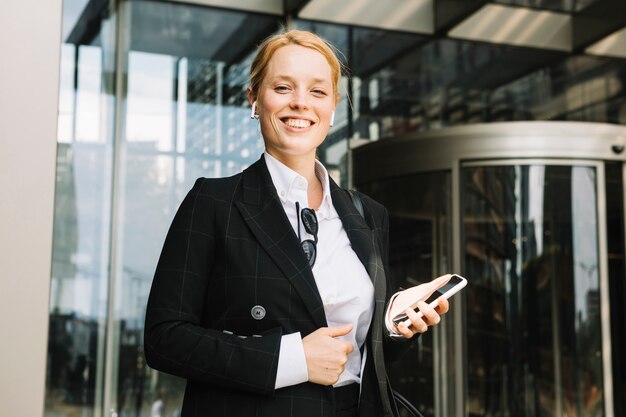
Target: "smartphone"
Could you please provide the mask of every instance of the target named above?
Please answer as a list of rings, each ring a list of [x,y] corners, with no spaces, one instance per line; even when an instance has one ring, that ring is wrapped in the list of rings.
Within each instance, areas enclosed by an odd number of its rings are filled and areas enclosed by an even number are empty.
[[[441,297],[448,299],[467,285],[467,280],[459,275],[453,274],[447,282],[432,293],[425,302],[434,309],[437,305],[437,300]],[[405,313],[402,313],[393,318],[393,322],[397,325],[404,321],[407,327],[412,324]],[[422,311],[416,310],[419,317],[423,316]]]

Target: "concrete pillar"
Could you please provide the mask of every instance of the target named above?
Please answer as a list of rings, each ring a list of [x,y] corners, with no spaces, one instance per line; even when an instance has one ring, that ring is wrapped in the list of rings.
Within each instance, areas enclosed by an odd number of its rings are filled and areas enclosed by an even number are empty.
[[[56,140],[62,13],[62,0],[0,1],[0,416],[42,416],[44,405],[49,296],[53,225],[56,156]]]

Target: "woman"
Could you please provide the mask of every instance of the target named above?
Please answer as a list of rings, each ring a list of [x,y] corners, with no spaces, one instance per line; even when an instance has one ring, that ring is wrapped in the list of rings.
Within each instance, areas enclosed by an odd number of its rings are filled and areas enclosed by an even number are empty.
[[[146,314],[145,351],[149,366],[188,379],[181,416],[298,416],[391,416],[394,412],[383,360],[407,345],[393,339],[410,339],[435,324],[448,309],[447,301],[441,299],[436,310],[422,303],[423,319],[407,309],[412,325],[395,327],[385,318],[405,310],[415,294],[399,293],[387,312],[388,295],[386,286],[387,214],[383,206],[364,196],[365,218],[360,215],[347,192],[338,187],[315,157],[316,148],[323,142],[331,125],[339,96],[340,63],[327,42],[310,32],[292,31],[269,37],[260,47],[251,67],[251,84],[248,91],[253,116],[259,120],[266,151],[257,162],[236,176],[218,179],[198,179],[180,207],[169,230],[155,274]]]

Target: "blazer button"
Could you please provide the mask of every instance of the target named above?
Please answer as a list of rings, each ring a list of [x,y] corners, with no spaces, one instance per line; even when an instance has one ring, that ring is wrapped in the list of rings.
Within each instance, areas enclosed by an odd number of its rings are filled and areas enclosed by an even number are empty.
[[[251,310],[251,314],[254,319],[259,320],[263,319],[266,315],[266,311],[264,307],[260,305],[255,305]]]

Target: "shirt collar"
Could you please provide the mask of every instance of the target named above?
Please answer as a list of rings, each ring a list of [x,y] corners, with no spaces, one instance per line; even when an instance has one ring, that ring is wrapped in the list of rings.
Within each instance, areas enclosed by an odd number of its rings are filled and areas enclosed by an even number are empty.
[[[279,197],[283,205],[289,202],[300,201],[303,205],[307,200],[307,193],[308,181],[301,175],[294,171],[272,156],[268,153],[264,151],[264,156],[267,167]],[[323,196],[322,203],[317,211],[318,217],[330,217],[333,211],[333,207],[330,192],[330,185],[328,172],[321,162],[317,160],[315,162],[315,174],[322,184]]]
[[[316,159],[315,172],[317,177],[320,181],[322,185],[323,191],[323,196],[322,201],[319,208],[317,212],[318,217],[323,218],[327,218],[334,217],[335,212],[330,192],[330,188],[329,175],[326,169],[320,161]]]

